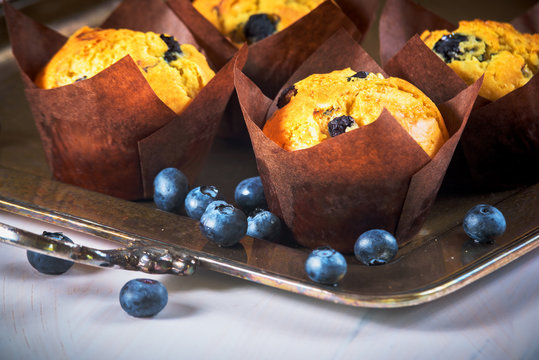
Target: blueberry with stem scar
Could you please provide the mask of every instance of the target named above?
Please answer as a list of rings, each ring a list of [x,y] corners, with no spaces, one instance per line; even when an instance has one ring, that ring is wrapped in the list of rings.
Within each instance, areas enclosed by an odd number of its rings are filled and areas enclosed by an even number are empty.
[[[207,239],[219,246],[225,247],[229,247],[239,243],[241,239],[245,236],[247,229],[247,220],[245,214],[240,210],[229,204],[218,204],[214,206],[212,202],[208,207],[200,219],[200,224],[199,226],[202,233]]]
[[[326,247],[320,247],[312,251],[305,263],[305,270],[309,278],[315,282],[327,285],[335,285],[343,278],[347,270],[347,262],[343,255],[330,247],[324,246]]]
[[[215,211],[215,210],[218,206],[227,205],[233,206],[223,200],[216,200],[212,202],[206,207],[205,213],[207,211]]]
[[[488,243],[493,242],[495,238],[503,234],[506,229],[506,222],[502,213],[494,206],[481,204],[475,206],[466,213],[463,222],[463,227],[466,234],[477,242],[480,243]]]
[[[199,220],[205,211],[208,205],[212,202],[218,199],[219,190],[214,186],[201,186],[191,190],[187,195],[184,202],[185,206],[185,210],[188,216],[194,219]]]
[[[168,293],[166,287],[158,281],[150,279],[135,279],[127,282],[121,289],[119,297],[120,305],[125,312],[134,317],[152,317],[159,313],[166,305],[168,301]]]

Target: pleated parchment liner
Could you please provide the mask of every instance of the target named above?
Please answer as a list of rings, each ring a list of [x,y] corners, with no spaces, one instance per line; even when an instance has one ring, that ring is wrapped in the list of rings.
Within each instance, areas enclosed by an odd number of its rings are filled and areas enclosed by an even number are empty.
[[[449,183],[461,187],[473,187],[483,190],[499,190],[539,182],[539,102],[536,97],[539,92],[539,78],[536,74],[526,85],[493,102],[478,96],[450,169]],[[426,29],[434,30],[443,29],[454,30],[457,26],[420,6],[407,0],[388,0],[381,15],[379,32],[382,63],[392,67],[396,63],[406,64],[417,61],[415,53],[403,47],[411,38],[419,47],[421,42],[418,36]],[[426,79],[425,87],[445,86],[457,91],[467,86],[449,66],[440,66],[434,62],[446,65],[441,59],[436,58],[432,65],[426,64],[422,71],[432,73],[432,81]],[[525,33],[539,33],[539,3],[511,22],[516,29]],[[439,79],[445,80],[438,84]]]
[[[448,165],[476,98],[481,81],[459,92],[451,93],[443,86],[425,91],[438,105],[451,136],[432,160],[386,110],[371,124],[327,140],[311,148],[288,152],[266,137],[261,130],[266,120],[276,108],[275,102],[265,96],[257,86],[240,69],[236,69],[235,85],[256,157],[258,167],[270,209],[284,220],[298,243],[311,248],[327,244],[340,251],[351,252],[358,236],[365,231],[376,228],[385,229],[395,234],[401,246],[418,232],[430,207],[434,201]],[[339,31],[304,62],[287,82],[282,85],[283,89],[313,73],[324,73],[349,67],[357,71],[378,72],[387,75],[417,71],[425,63],[433,62],[433,54],[428,48],[416,53],[416,62],[403,68],[381,69],[353,38],[344,31]],[[448,101],[436,101],[446,97]],[[431,77],[427,72],[423,77]]]
[[[32,80],[67,39],[63,36],[34,21],[4,2],[4,6],[12,48],[24,82],[26,95],[42,140],[48,163],[56,179],[92,190],[127,199],[149,198],[153,196],[153,178],[162,168],[174,166],[182,170],[192,182],[197,175],[210,148],[228,100],[233,90],[233,66],[242,67],[246,59],[246,51],[239,51],[202,90],[181,115],[177,115],[157,97],[130,56],[124,58],[92,78],[59,88],[45,90],[36,87]],[[164,3],[158,0],[125,0],[103,24],[102,28],[127,28],[133,30],[172,34],[181,43],[197,44],[187,28]]]
[[[266,95],[272,98],[276,95],[282,83],[286,81],[298,67],[309,56],[337,30],[343,27],[355,40],[361,40],[374,20],[380,0],[339,0],[337,1],[326,1],[302,18],[287,28],[279,32],[249,46],[249,53],[244,72],[257,83]],[[237,48],[194,8],[189,0],[167,0],[168,5],[189,28],[196,38],[206,51],[209,59],[218,66],[226,62],[237,52]],[[227,115],[223,120],[219,135],[231,138],[248,138],[236,96],[232,96],[231,100],[227,109]]]

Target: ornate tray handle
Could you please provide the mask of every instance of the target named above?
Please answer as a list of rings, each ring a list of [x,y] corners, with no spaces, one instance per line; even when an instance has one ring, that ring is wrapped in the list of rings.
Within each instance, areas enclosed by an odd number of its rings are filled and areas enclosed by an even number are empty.
[[[0,241],[5,243],[32,251],[92,266],[138,271],[154,274],[192,275],[196,270],[197,260],[170,250],[156,247],[146,246],[134,241],[124,248],[105,250],[92,248],[63,240],[59,240],[25,231],[5,224],[0,223]]]

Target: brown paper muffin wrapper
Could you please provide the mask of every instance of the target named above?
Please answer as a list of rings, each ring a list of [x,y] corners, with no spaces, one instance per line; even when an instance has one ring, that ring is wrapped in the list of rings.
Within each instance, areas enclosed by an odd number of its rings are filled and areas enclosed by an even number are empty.
[[[326,1],[302,18],[287,28],[279,32],[249,46],[249,53],[244,72],[257,83],[264,93],[271,98],[275,96],[282,83],[287,80],[298,67],[309,56],[337,30],[343,28],[356,40],[361,40],[373,21],[379,4],[379,0],[341,0],[339,1]],[[227,61],[237,51],[236,47],[194,8],[189,0],[167,0],[168,5],[189,28],[206,51],[210,60],[218,67]],[[223,120],[219,135],[224,137],[239,138],[248,137],[236,96],[233,96],[227,110],[227,115]]]
[[[236,68],[235,85],[256,157],[258,167],[270,209],[283,219],[301,245],[312,248],[326,244],[340,251],[351,252],[358,236],[365,231],[377,228],[387,230],[396,235],[400,244],[405,243],[420,229],[428,210],[434,201],[448,165],[476,98],[481,81],[460,91],[452,93],[444,87],[439,87],[425,93],[433,99],[448,99],[437,104],[443,116],[450,134],[450,138],[432,160],[398,123],[388,111],[384,110],[376,121],[368,125],[327,140],[311,148],[291,152],[284,150],[263,134],[262,128],[266,120],[276,108],[275,102],[266,97],[253,81]],[[357,71],[379,72],[387,76],[415,70],[407,67],[382,70],[351,36],[341,30],[336,33],[303,63],[287,82],[281,85],[281,90],[313,73],[324,73],[334,70],[350,67]],[[416,56],[418,63],[429,62],[433,52],[425,47]]]
[[[177,115],[157,97],[129,55],[92,78],[54,89],[39,89],[32,81],[49,60],[66,41],[65,37],[25,16],[5,2],[4,7],[14,56],[19,66],[25,87],[25,92],[41,137],[48,163],[56,179],[92,190],[127,199],[149,198],[153,196],[153,178],[162,168],[175,167],[181,169],[192,183],[197,175],[210,148],[226,105],[233,90],[233,66],[241,68],[246,60],[247,51],[239,51],[216,75],[181,114]],[[125,28],[141,31],[151,31],[174,35],[179,42],[198,46],[188,29],[162,1],[125,0],[103,24],[102,28]]]
[[[539,181],[539,103],[537,99],[539,78],[536,74],[526,85],[493,102],[478,96],[456,155],[451,165],[447,182],[450,187],[475,187],[482,190],[501,190],[534,183]],[[409,40],[426,30],[447,29],[454,30],[457,26],[416,4],[407,0],[388,0],[381,15],[379,28],[381,61],[389,67],[397,63],[412,66],[417,65],[419,71],[429,71],[432,79],[425,79],[425,83],[417,85],[423,90],[438,87],[447,87],[457,91],[464,88],[466,84],[436,55],[429,64],[417,64],[416,54],[404,46]],[[519,31],[527,33],[537,33],[539,28],[539,3],[511,22]]]

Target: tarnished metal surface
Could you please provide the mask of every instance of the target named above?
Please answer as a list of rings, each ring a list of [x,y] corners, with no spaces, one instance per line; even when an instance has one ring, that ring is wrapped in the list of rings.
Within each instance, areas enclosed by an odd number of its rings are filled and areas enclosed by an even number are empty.
[[[12,245],[43,254],[76,262],[91,266],[137,271],[154,274],[192,275],[196,267],[196,262],[177,252],[159,247],[146,246],[138,242],[133,242],[124,248],[114,249],[96,249],[71,242],[64,239],[51,237],[46,232],[42,235],[33,234],[24,230],[0,223],[0,241]]]
[[[348,255],[348,272],[343,281],[336,287],[318,285],[309,280],[304,271],[304,262],[308,255],[308,250],[292,246],[286,240],[279,244],[245,237],[237,247],[221,248],[210,243],[201,235],[197,222],[185,217],[159,211],[149,202],[128,202],[50,180],[50,175],[37,131],[25,99],[19,73],[7,46],[0,50],[0,210],[18,214],[99,236],[125,246],[135,243],[180,254],[206,268],[292,292],[354,306],[379,307],[395,307],[419,304],[441,297],[473,282],[537,247],[539,243],[539,185],[498,193],[455,193],[446,189],[441,192],[420,233],[399,250],[396,260],[386,266],[366,267]],[[232,202],[235,185],[245,177],[257,175],[254,157],[249,146],[218,139],[196,184],[216,185],[221,188],[226,199]],[[464,215],[469,208],[478,203],[495,204],[505,215],[507,222],[507,232],[492,245],[473,244],[464,233],[460,224]]]

